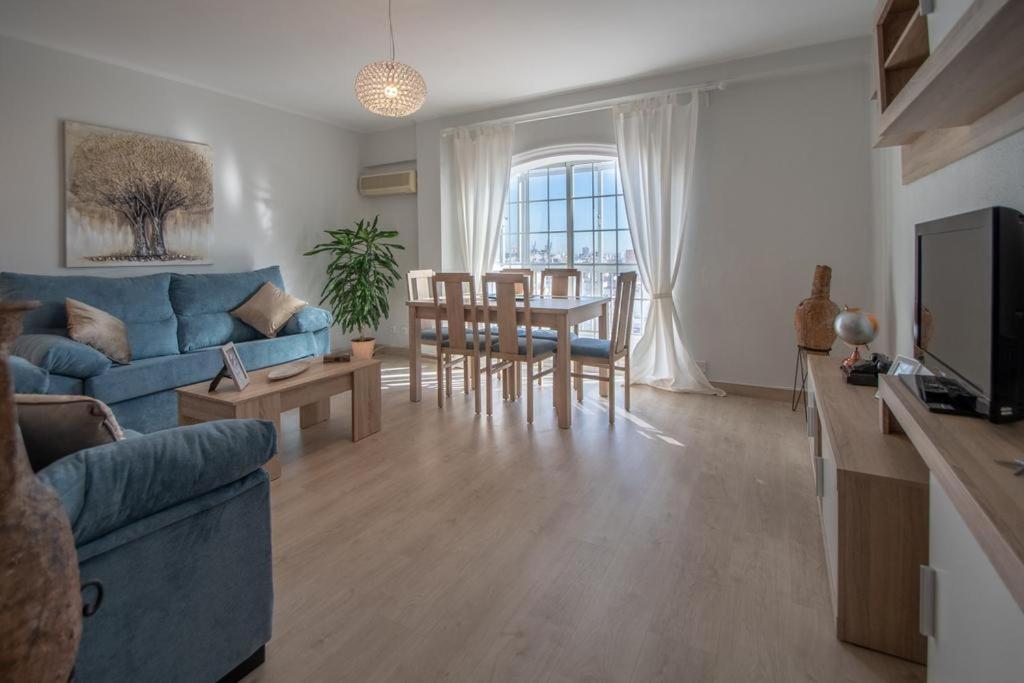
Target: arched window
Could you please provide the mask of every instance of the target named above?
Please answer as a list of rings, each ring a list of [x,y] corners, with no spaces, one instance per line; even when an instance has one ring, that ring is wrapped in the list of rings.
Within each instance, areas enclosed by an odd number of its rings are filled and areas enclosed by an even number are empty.
[[[539,272],[548,267],[575,267],[583,273],[583,295],[614,296],[616,274],[636,270],[636,259],[627,221],[616,159],[612,154],[562,154],[522,160],[512,170],[496,268],[527,267]],[[633,320],[634,334],[639,334],[649,308],[649,295],[638,286]],[[596,322],[592,321],[581,332],[596,334]]]

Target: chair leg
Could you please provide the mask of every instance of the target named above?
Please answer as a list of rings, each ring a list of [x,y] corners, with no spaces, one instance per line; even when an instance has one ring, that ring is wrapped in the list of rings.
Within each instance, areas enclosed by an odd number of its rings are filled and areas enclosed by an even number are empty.
[[[627,412],[631,412],[630,397],[630,360],[628,350],[624,358],[625,361],[624,366],[624,407]]]
[[[464,394],[468,395],[470,391],[470,384],[469,363],[470,359],[468,355],[463,357],[463,362],[462,366],[463,374]]]
[[[450,359],[448,363],[445,364],[445,393],[446,397],[451,398],[452,396],[452,376],[454,360]]]
[[[608,405],[609,423],[614,425],[615,417],[615,372],[614,363],[610,361],[608,371]]]
[[[444,358],[445,354],[441,351],[436,359],[437,365],[436,371],[437,377],[437,395],[438,407],[440,408],[444,406],[444,390],[443,386],[444,374],[444,367],[445,363]]]
[[[539,376],[538,378],[537,376],[537,383],[538,387],[542,387],[543,385],[543,376]],[[538,371],[542,371],[543,369],[543,361],[539,361],[541,362],[538,362]]]
[[[475,412],[478,416],[481,411],[480,391],[477,385],[480,369],[480,358],[478,353],[471,358],[472,377],[474,400]],[[470,378],[467,378],[466,382],[470,382]]]
[[[581,377],[574,378],[574,383],[578,402],[583,402],[583,378]],[[575,362],[577,363],[573,363],[573,371],[576,373],[581,373],[583,368],[581,363]]]
[[[514,365],[515,383],[514,381],[516,400],[522,396],[522,378],[523,374],[522,369],[522,363],[516,362]]]
[[[486,413],[489,417],[492,413],[492,376],[491,369],[492,361],[489,352],[486,357],[485,369],[486,371],[485,383],[486,391]]]
[[[533,404],[534,400],[533,371],[533,364],[528,362],[526,366],[527,379],[526,383],[527,401],[527,420],[528,424],[533,424],[534,408]]]

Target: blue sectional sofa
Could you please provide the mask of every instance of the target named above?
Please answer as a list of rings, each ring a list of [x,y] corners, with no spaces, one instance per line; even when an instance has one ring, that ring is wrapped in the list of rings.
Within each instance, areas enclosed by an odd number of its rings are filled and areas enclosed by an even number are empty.
[[[122,426],[145,434],[177,425],[176,387],[212,379],[223,366],[219,346],[234,341],[246,369],[256,369],[329,352],[330,312],[309,305],[293,316],[276,338],[269,339],[228,313],[254,294],[267,281],[285,289],[278,266],[249,272],[218,274],[188,274],[166,273],[135,277],[47,276],[0,272],[0,299],[31,299],[43,301],[43,306],[23,316],[23,333],[14,343],[10,352],[46,372],[45,378],[33,380],[33,386],[45,385],[44,394],[87,394],[108,404]],[[133,361],[127,365],[115,365],[98,351],[67,338],[65,299],[71,297],[101,309],[126,322]],[[31,378],[31,372],[24,368],[16,376]],[[31,392],[36,390],[18,386],[18,391]]]
[[[100,581],[104,592],[98,611],[84,620],[74,679],[82,683],[116,681],[210,682],[237,679],[261,663],[271,636],[273,597],[269,478],[261,467],[271,456],[277,443],[273,423],[253,420],[225,420],[142,435],[70,454],[39,471],[37,476],[56,491],[72,524],[82,582]],[[85,589],[83,598],[95,601],[94,589]]]

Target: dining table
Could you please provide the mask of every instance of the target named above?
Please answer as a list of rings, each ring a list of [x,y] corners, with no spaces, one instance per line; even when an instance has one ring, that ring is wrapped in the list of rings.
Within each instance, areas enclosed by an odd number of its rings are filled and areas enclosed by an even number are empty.
[[[598,336],[602,339],[608,339],[608,310],[611,299],[607,297],[581,296],[556,297],[535,295],[530,297],[530,322],[533,327],[556,329],[558,338],[556,349],[554,381],[555,405],[559,428],[571,428],[570,330],[574,326],[596,318],[598,322]],[[421,400],[422,369],[421,364],[421,321],[436,321],[436,308],[441,307],[440,317],[442,322],[447,319],[444,300],[435,303],[432,299],[407,300],[408,313],[410,401],[417,402]],[[479,324],[483,322],[485,306],[490,308],[490,319],[496,319],[496,307],[493,301],[477,303],[476,318]],[[520,301],[517,305],[517,324],[525,324],[524,304]],[[471,304],[467,301],[464,305],[467,321],[472,317]],[[601,395],[607,395],[607,387],[602,382]]]

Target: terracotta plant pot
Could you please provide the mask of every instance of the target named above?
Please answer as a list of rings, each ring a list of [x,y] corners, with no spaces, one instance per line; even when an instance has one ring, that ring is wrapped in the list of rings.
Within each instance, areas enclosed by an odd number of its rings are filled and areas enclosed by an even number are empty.
[[[77,555],[68,518],[56,494],[35,477],[16,430],[17,423],[7,351],[10,343],[21,331],[21,314],[38,306],[38,302],[0,302],[0,549],[0,656],[0,680],[66,683],[73,668],[82,630],[82,606]]]
[[[840,309],[838,305],[830,300],[831,267],[824,265],[818,265],[815,270],[811,296],[800,303],[796,310],[794,322],[796,332],[797,344],[805,349],[817,351],[829,351],[837,337],[833,327],[833,322]]]
[[[375,338],[364,338],[362,339],[354,339],[351,341],[352,349],[352,357],[355,359],[369,359],[373,357],[375,346]]]

